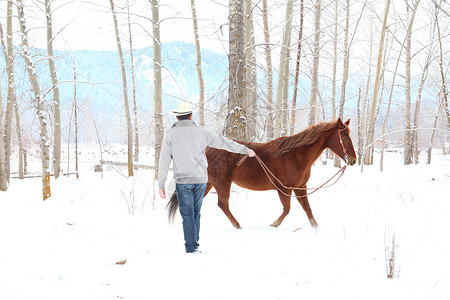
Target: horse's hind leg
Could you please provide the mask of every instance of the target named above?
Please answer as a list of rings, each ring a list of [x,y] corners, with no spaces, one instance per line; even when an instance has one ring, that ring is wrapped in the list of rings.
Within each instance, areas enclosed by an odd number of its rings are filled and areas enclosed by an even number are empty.
[[[278,219],[274,221],[270,226],[277,227],[281,224],[285,217],[289,214],[290,208],[290,196],[287,196],[279,191],[278,193],[279,195],[280,200],[283,206],[283,212]],[[290,189],[286,194],[290,194],[291,193]]]
[[[208,194],[211,189],[212,189],[213,185],[211,182],[207,182],[207,185],[204,193],[204,197]]]
[[[229,199],[230,193],[231,183],[226,184],[218,186],[214,185],[218,195],[218,205],[222,210],[236,229],[242,229],[242,228],[239,223],[234,217],[230,211],[229,206]]]
[[[318,225],[312,213],[308,200],[307,196],[306,185],[301,187],[306,189],[304,190],[294,190],[294,191],[296,195],[297,199],[306,213],[311,225],[313,228],[317,228],[319,226]]]

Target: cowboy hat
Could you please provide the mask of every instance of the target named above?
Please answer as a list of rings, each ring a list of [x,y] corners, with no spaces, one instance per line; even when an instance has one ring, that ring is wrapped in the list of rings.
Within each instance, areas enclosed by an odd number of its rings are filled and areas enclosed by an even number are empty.
[[[177,107],[176,109],[173,109],[169,111],[169,114],[176,116],[181,116],[190,114],[194,112],[192,108],[192,105],[188,102],[180,102]]]

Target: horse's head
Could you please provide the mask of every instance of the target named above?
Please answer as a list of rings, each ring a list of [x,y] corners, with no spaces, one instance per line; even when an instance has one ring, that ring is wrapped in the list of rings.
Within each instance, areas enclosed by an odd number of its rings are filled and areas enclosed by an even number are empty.
[[[328,143],[327,147],[331,150],[337,155],[349,164],[353,166],[356,162],[356,156],[354,148],[350,134],[350,130],[348,126],[350,122],[349,118],[344,124],[340,117],[337,121],[337,125],[336,130],[332,133],[328,139]]]

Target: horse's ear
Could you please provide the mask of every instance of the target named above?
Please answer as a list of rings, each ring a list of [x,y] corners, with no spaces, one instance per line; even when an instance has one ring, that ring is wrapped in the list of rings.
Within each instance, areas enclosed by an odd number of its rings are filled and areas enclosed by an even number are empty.
[[[345,123],[346,126],[349,126],[350,122],[350,117]]]
[[[341,128],[345,128],[345,126],[340,117],[339,117],[337,121],[338,127],[338,128],[343,129]]]

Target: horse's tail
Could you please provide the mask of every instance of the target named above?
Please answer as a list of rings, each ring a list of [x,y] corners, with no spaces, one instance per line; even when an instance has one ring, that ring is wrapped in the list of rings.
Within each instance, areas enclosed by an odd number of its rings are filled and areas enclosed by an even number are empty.
[[[179,204],[178,202],[176,190],[172,195],[168,203],[167,204],[166,208],[168,211],[168,215],[169,223],[173,223],[176,213],[178,209]]]

